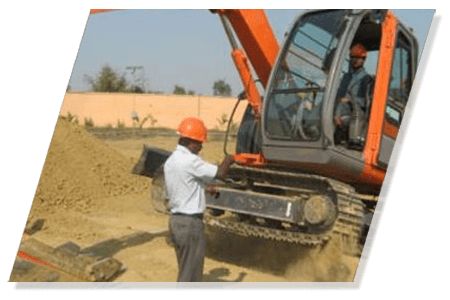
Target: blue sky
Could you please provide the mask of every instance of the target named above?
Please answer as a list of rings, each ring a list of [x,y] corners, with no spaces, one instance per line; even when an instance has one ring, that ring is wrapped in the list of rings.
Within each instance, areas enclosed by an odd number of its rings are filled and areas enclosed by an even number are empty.
[[[86,91],[90,87],[84,79],[85,75],[96,77],[102,66],[108,64],[120,74],[125,74],[130,82],[132,78],[126,67],[133,66],[142,66],[141,71],[136,71],[137,75],[145,79],[146,90],[159,91],[170,94],[176,85],[182,86],[187,90],[194,90],[196,94],[211,95],[214,81],[224,79],[231,87],[235,95],[243,89],[230,55],[231,49],[218,16],[203,8],[202,10],[127,10],[91,15],[88,19],[69,83],[72,91]],[[410,10],[394,10],[394,12],[405,24],[413,29],[419,40],[420,49],[423,48],[434,12],[431,8],[427,10],[412,9]],[[266,12],[275,34],[281,45],[284,34],[302,11],[294,9],[271,9]]]

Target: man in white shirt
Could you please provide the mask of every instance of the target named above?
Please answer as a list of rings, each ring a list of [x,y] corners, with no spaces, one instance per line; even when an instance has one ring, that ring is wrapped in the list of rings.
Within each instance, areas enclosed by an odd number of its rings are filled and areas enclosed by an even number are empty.
[[[196,118],[186,118],[180,124],[178,130],[180,138],[176,149],[167,160],[164,165],[164,175],[171,216],[169,225],[175,247],[179,269],[177,281],[182,282],[193,282],[202,280],[204,260],[206,249],[206,239],[204,233],[203,215],[205,208],[205,186],[216,178],[222,178],[228,171],[233,159],[227,156],[219,167],[204,161],[197,155],[201,150],[207,136],[207,130],[203,122]]]

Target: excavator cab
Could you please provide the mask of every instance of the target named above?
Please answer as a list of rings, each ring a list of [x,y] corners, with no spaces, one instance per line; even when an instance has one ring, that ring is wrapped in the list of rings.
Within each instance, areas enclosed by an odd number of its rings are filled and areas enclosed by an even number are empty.
[[[417,43],[411,32],[400,23],[391,12],[384,10],[323,10],[308,12],[300,16],[293,25],[285,41],[270,77],[263,104],[260,143],[261,150],[270,165],[297,168],[325,176],[334,177],[345,182],[377,189],[381,186],[409,94],[417,64]],[[350,89],[346,79],[352,66],[349,49],[356,44],[362,44],[367,50],[367,57],[364,62],[364,68],[367,76],[358,82],[362,87]],[[333,121],[343,94],[350,98],[345,117],[350,125],[342,132]]]
[[[339,41],[343,40],[345,28],[348,23],[346,11],[329,11],[307,16],[293,31],[290,44],[283,58],[280,69],[277,73],[272,92],[274,94],[270,102],[272,109],[267,110],[270,121],[265,124],[268,135],[277,138],[298,141],[312,141],[320,139],[322,105],[324,101],[325,91],[333,88],[327,82],[333,83],[335,77],[338,82],[338,87],[334,101],[333,113],[346,120],[347,125],[345,129],[335,128],[333,139],[334,144],[345,144],[347,148],[357,149],[361,151],[364,144],[371,99],[373,95],[373,81],[380,42],[380,30],[376,28],[366,28],[370,22],[362,22],[352,41],[351,45],[359,45],[370,50],[367,59],[372,72],[352,81],[352,60],[345,48],[338,53],[344,57],[341,69],[332,68],[333,61],[340,61],[336,54]],[[273,126],[275,118],[281,121],[280,126]],[[349,102],[345,104],[339,102],[345,96]],[[360,141],[359,146],[353,141]]]
[[[322,110],[327,83],[332,64],[336,59],[336,48],[346,27],[345,11],[329,11],[302,17],[294,26],[284,46],[268,89],[268,96],[265,100],[264,123],[264,136],[273,141],[288,142],[306,142],[313,143],[319,140],[322,135]]]

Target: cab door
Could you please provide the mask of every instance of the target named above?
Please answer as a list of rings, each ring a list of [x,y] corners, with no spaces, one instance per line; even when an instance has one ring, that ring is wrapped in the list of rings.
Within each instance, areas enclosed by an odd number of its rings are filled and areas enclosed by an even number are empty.
[[[394,52],[394,58],[391,71],[388,92],[379,150],[377,163],[380,168],[386,169],[394,147],[395,142],[409,96],[417,64],[417,46],[413,37],[409,34],[400,24]]]

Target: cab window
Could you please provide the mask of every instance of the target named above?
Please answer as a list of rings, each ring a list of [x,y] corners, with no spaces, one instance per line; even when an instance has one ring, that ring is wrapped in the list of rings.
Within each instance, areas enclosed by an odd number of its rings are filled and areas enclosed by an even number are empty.
[[[265,115],[265,132],[270,139],[278,140],[309,141],[315,141],[319,139],[321,134],[321,114],[325,88],[328,77],[329,69],[334,57],[334,52],[345,29],[347,22],[345,16],[348,12],[344,10],[334,10],[307,15],[301,19],[291,33],[279,65],[275,74],[273,87],[269,93]]]
[[[413,73],[412,72],[412,53],[410,44],[408,40],[402,32],[399,32],[395,49],[394,57],[390,81],[389,88],[388,100],[386,105],[385,120],[388,124],[393,125],[398,128],[399,127],[403,116],[404,110],[408,100],[412,84]]]

